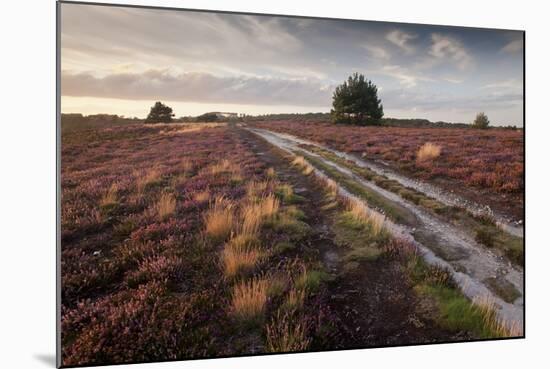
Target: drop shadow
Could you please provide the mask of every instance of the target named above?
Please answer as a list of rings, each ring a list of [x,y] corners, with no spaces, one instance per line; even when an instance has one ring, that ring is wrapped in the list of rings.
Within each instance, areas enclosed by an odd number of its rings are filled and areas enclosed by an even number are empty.
[[[56,368],[56,356],[52,354],[34,354],[33,357],[38,361],[49,366],[50,367]]]

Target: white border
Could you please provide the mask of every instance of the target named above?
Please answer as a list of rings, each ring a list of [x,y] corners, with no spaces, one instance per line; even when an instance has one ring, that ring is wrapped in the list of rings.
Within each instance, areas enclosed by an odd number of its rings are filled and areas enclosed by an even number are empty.
[[[544,359],[550,330],[547,311],[549,306],[547,264],[550,259],[548,236],[545,231],[548,203],[548,140],[550,133],[547,109],[549,54],[547,44],[548,29],[544,2],[480,0],[430,1],[387,0],[379,2],[340,0],[333,2],[286,0],[253,1],[247,0],[218,1],[214,0],[113,1],[133,4],[294,15],[410,22],[515,29],[525,29],[527,33],[526,95],[527,161],[527,338],[522,340],[377,349],[306,354],[149,364],[142,364],[142,368],[258,368],[304,367],[331,368],[357,364],[362,366],[381,367],[463,368],[477,367],[517,368]],[[2,302],[0,306],[0,368],[28,368],[53,367],[55,351],[55,44],[55,5],[53,0],[13,0],[2,4],[0,31],[2,36],[1,59],[2,119],[0,123],[0,155],[2,162],[0,227]]]

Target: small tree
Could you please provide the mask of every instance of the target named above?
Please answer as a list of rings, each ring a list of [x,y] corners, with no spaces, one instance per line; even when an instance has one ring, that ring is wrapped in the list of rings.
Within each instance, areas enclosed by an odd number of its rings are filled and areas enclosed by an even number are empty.
[[[145,121],[145,123],[168,123],[172,121],[172,117],[174,116],[173,111],[169,106],[165,105],[159,101],[158,101],[151,107],[150,112]]]
[[[482,112],[481,112],[477,114],[475,119],[472,125],[475,128],[481,129],[485,129],[489,127],[490,122],[486,114]]]
[[[355,73],[341,85],[337,86],[333,94],[333,108],[331,111],[331,118],[334,123],[345,123],[363,125],[375,125],[380,124],[380,119],[384,116],[383,107],[377,93],[377,87],[370,80],[366,80],[362,74]]]

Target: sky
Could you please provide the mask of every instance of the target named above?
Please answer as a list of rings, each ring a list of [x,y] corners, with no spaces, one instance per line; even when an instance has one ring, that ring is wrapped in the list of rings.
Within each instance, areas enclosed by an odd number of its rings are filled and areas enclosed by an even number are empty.
[[[379,22],[320,19],[114,7],[62,3],[61,8],[61,108],[63,113],[105,113],[145,117],[154,101],[161,101],[172,107],[177,117],[200,114],[211,111],[225,111],[250,114],[330,112],[334,88],[354,72],[361,73],[377,85],[386,117],[403,118],[422,118],[437,121],[470,123],[482,110],[488,115],[492,125],[523,125],[523,32],[515,31]]]

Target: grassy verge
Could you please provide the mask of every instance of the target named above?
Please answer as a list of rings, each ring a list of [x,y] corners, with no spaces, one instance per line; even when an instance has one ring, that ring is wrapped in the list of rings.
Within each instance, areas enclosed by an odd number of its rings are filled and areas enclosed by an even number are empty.
[[[397,205],[388,202],[385,198],[374,191],[370,190],[353,179],[337,170],[333,167],[325,163],[321,160],[305,153],[299,153],[315,166],[323,171],[328,176],[337,182],[351,193],[363,199],[369,203],[369,206],[379,209],[389,218],[399,223],[411,226],[416,226],[416,219],[414,215],[406,209]]]
[[[418,294],[431,299],[436,303],[439,314],[437,318],[438,322],[443,328],[455,331],[468,331],[476,338],[495,338],[515,336],[521,335],[517,327],[506,325],[497,318],[495,306],[489,300],[472,302],[465,297],[454,284],[447,271],[435,266],[428,266],[421,258],[411,257],[406,266],[406,270]]]
[[[333,206],[332,210],[337,209],[334,214],[333,228],[336,244],[349,248],[344,257],[343,272],[356,269],[362,261],[376,262],[382,257],[395,258],[400,261],[412,287],[420,298],[429,299],[435,303],[438,314],[436,318],[437,323],[444,329],[467,332],[474,338],[489,338],[518,336],[522,333],[518,327],[505,324],[496,316],[496,308],[490,300],[472,302],[463,295],[452,279],[449,272],[438,267],[428,265],[422,258],[417,255],[416,248],[408,242],[394,238],[382,225],[378,227],[368,209],[358,210],[358,205],[338,197],[337,193],[334,189],[334,181],[325,179],[327,203],[338,202],[338,206]]]

